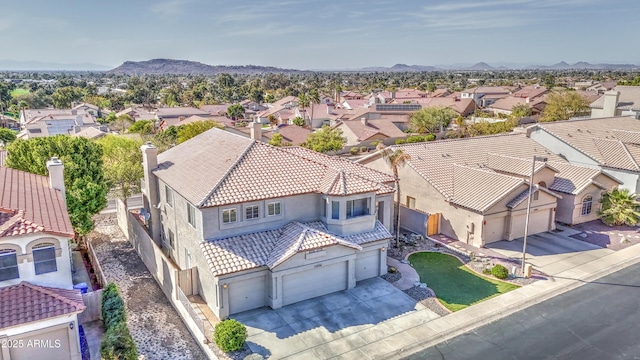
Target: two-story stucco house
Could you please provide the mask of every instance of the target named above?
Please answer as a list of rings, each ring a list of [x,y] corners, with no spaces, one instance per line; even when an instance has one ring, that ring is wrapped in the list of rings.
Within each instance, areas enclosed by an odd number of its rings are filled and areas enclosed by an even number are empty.
[[[0,166],[0,343],[0,359],[81,359],[77,315],[86,308],[79,290],[73,290],[69,241],[74,234],[67,212],[64,196],[63,164],[55,158],[47,163],[49,178]]]
[[[299,147],[275,147],[218,129],[213,129],[158,155],[156,148],[149,144],[142,146],[145,175],[143,190],[146,208],[151,214],[149,227],[154,240],[160,244],[181,269],[197,268],[197,292],[221,320],[232,314],[265,306],[275,308],[356,286],[356,282],[386,273],[386,247],[391,236],[389,231],[394,190],[392,176],[340,158],[334,158]]]

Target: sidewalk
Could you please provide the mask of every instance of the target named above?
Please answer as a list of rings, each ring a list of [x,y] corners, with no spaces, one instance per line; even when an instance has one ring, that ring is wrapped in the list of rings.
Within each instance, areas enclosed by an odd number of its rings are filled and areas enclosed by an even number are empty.
[[[387,341],[379,345],[395,345],[395,350],[377,357],[381,359],[399,359],[422,349],[432,346],[499,319],[573,289],[619,270],[640,261],[640,244],[610,254],[593,261],[579,265],[550,277],[548,281],[538,281],[532,284],[475,305],[471,307],[414,327],[404,332],[404,336],[413,340],[409,345],[391,344]],[[366,358],[363,353],[361,358]]]

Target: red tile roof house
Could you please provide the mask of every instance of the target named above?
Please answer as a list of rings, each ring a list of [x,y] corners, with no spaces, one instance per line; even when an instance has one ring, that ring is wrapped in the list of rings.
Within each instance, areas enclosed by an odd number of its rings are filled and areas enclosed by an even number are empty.
[[[49,178],[0,166],[0,338],[3,342],[1,359],[81,359],[77,315],[86,309],[79,290],[73,290],[69,241],[74,235],[65,204],[62,162],[54,158],[47,163]],[[36,346],[29,341],[49,341]],[[3,344],[19,344],[14,347]]]
[[[276,147],[218,129],[213,129],[158,155],[156,148],[149,144],[142,146],[145,175],[145,209],[151,213],[150,233],[181,269],[197,268],[197,292],[221,320],[235,313],[265,306],[276,308],[326,294],[355,287],[358,281],[384,274],[386,270],[386,249],[391,235],[389,231],[394,190],[392,176],[340,158],[331,157],[299,147]]]

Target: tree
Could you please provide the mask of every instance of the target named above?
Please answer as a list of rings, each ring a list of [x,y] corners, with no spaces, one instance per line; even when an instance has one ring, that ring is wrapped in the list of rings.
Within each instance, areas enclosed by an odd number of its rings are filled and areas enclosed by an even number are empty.
[[[612,226],[628,225],[629,226],[636,226],[640,220],[640,202],[637,201],[637,195],[632,193],[627,189],[613,189],[603,195],[600,201],[602,209],[599,211],[599,215],[603,223]]]
[[[2,143],[6,145],[15,140],[16,140],[16,133],[12,130],[5,128],[0,128],[0,143]]]
[[[555,86],[555,76],[551,74],[547,74],[544,78],[543,82],[545,87],[550,90],[554,88]]]
[[[268,92],[264,99],[264,102],[268,103],[272,103],[275,102],[275,98],[273,94],[269,93]]]
[[[399,237],[400,229],[399,225],[400,207],[401,198],[400,193],[400,186],[398,169],[403,167],[411,158],[409,154],[400,149],[393,150],[390,148],[385,146],[381,143],[377,145],[377,150],[380,152],[383,159],[392,170],[394,176],[396,188],[396,199],[394,213],[394,228],[396,232],[395,248],[399,247]]]
[[[140,191],[140,180],[144,175],[142,165],[142,155],[140,148],[142,141],[120,136],[109,135],[102,138],[97,141],[102,147],[103,153],[103,170],[105,179],[109,187],[116,191],[125,204],[130,196]]]
[[[277,133],[273,135],[269,142],[270,145],[279,147],[283,145],[283,142],[284,140],[282,135],[278,133]]]
[[[276,125],[277,123],[277,119],[274,114],[269,114],[268,116],[268,120],[271,125]]]
[[[513,107],[511,111],[510,118],[518,120],[524,117],[531,116],[532,112],[531,108],[525,104],[518,104]]]
[[[301,117],[295,117],[292,121],[293,124],[299,126],[304,126],[305,124],[305,122],[303,118]]]
[[[440,131],[440,129],[446,128],[457,115],[455,111],[446,107],[434,107],[430,108],[426,108],[417,111],[412,114],[409,121],[412,129],[417,132],[422,133],[432,132],[431,133]]]
[[[199,121],[179,126],[177,129],[177,142],[178,144],[186,141],[202,133],[215,127],[218,128],[223,129],[224,127],[216,122],[211,120],[206,120],[202,121]]]
[[[564,92],[554,92],[549,94],[546,101],[547,105],[544,109],[542,118],[539,120],[546,122],[562,120],[567,120],[572,117],[588,114],[589,109],[589,105],[588,101],[575,91],[571,92],[568,91]]]
[[[137,133],[143,135],[147,135],[152,133],[154,129],[154,122],[151,120],[141,120],[134,122],[127,130],[127,132],[132,133]]]
[[[336,152],[342,149],[347,140],[343,135],[342,130],[338,128],[332,128],[326,124],[320,129],[310,134],[307,138],[303,146],[314,151],[323,153],[332,152]]]
[[[84,95],[82,89],[72,86],[67,86],[56,89],[51,96],[54,106],[59,109],[70,108],[73,102],[81,100]]]
[[[230,106],[227,110],[227,113],[231,119],[236,120],[244,117],[245,110],[243,106],[239,104],[235,104]]]
[[[113,131],[120,131],[121,134],[125,133],[126,129],[131,126],[134,122],[134,120],[127,114],[123,114],[119,116],[112,122],[110,122],[110,129]],[[110,114],[107,118],[108,120],[109,118]]]
[[[83,137],[73,137],[66,135],[51,136],[26,140],[19,139],[13,142],[7,147],[8,155],[6,162],[7,167],[46,176],[48,172],[46,166],[46,161],[55,156],[61,159],[65,165],[64,176],[68,211],[74,230],[80,235],[85,235],[91,231],[93,227],[92,217],[105,207],[108,188],[103,174],[102,146]]]

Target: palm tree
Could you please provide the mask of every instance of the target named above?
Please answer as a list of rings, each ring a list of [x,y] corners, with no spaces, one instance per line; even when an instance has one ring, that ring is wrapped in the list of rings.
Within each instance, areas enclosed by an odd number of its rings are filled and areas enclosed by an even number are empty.
[[[399,149],[393,150],[381,143],[377,145],[377,150],[381,153],[382,157],[390,168],[392,169],[395,181],[397,198],[395,205],[394,228],[396,232],[395,248],[399,247],[399,232],[400,234],[399,221],[400,201],[401,201],[398,169],[402,167],[411,159],[410,155]]]
[[[298,96],[298,107],[300,108],[300,112],[306,124],[306,117],[304,113],[302,112],[306,112],[306,108],[309,107],[310,103],[309,97],[305,94],[303,93]]]
[[[602,208],[599,212],[599,216],[604,223],[611,226],[617,226],[625,224],[631,226],[637,225],[640,220],[640,202],[637,201],[637,195],[632,193],[627,189],[613,189],[603,195],[600,201]]]

